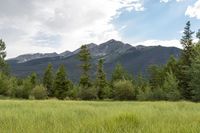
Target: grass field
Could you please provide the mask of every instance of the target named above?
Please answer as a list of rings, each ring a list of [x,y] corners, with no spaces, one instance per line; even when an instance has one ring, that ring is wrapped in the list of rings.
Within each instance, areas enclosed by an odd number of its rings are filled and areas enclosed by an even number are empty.
[[[0,133],[200,133],[200,104],[187,102],[97,102],[75,101],[60,101],[54,100],[38,101],[0,100]]]

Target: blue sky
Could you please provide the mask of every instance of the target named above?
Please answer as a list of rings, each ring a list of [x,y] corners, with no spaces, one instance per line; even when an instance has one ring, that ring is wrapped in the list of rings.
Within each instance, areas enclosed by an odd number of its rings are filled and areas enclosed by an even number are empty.
[[[68,50],[72,51],[84,44],[93,43],[99,44],[109,40],[114,39],[128,43],[134,46],[137,45],[143,45],[147,46],[152,45],[173,46],[181,48],[180,42],[179,41],[182,35],[181,33],[187,21],[190,20],[192,25],[192,29],[195,31],[200,28],[200,0],[41,0],[0,0],[0,15],[1,19],[0,24],[0,37],[7,43],[7,51],[8,59],[22,54],[39,52],[44,53],[56,52],[59,53]]]
[[[158,0],[144,0],[144,7],[145,7],[144,11],[137,12],[133,11],[126,11],[122,13],[122,14],[112,22],[119,28],[123,26],[125,27],[121,32],[122,38],[123,38],[129,42],[138,42],[146,40],[163,40],[180,39],[182,34],[181,33],[187,21],[191,21],[192,26],[191,28],[195,31],[200,28],[200,20],[194,17],[192,18],[190,17],[185,15],[185,13],[188,7],[188,5],[192,5],[197,1],[195,0],[187,0],[180,2],[174,1],[176,0],[165,3],[163,2],[159,2]]]

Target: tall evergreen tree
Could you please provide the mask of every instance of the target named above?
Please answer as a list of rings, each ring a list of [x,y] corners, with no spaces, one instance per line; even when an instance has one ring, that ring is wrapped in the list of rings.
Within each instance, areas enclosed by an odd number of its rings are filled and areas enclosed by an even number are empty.
[[[189,72],[188,72],[190,76],[190,80],[191,79],[189,83],[189,86],[191,90],[192,96],[192,100],[195,101],[200,101],[200,48],[198,45],[195,49],[195,54],[196,54],[194,59],[193,60],[190,69],[189,67]]]
[[[148,70],[149,72],[149,82],[152,89],[156,89],[161,87],[163,85],[165,78],[166,72],[164,71],[164,67],[156,65],[151,65],[153,66],[150,66]]]
[[[189,20],[186,24],[186,28],[185,26],[183,34],[181,41],[182,46],[183,44],[183,50],[182,55],[180,61],[180,70],[178,80],[179,78],[179,87],[184,98],[187,99],[191,99],[191,91],[189,87],[190,77],[189,79],[188,70],[189,69],[191,65],[191,61],[193,57],[194,51],[193,52],[194,48],[193,48],[194,46],[192,36],[194,33],[195,32],[191,31],[191,25]]]
[[[30,76],[30,81],[34,88],[37,84],[37,80],[38,82],[37,75],[34,71]]]
[[[4,43],[2,39],[0,39],[0,67],[4,66],[5,62],[5,60],[4,60],[6,56],[6,52],[5,51],[6,47],[5,42]]]
[[[91,68],[90,59],[91,61],[91,56],[89,51],[87,47],[87,45],[83,45],[82,44],[81,49],[79,53],[79,58],[82,63],[81,66],[82,70],[82,74],[80,80],[80,86],[83,88],[87,88],[91,86],[91,82],[90,79],[89,72]]]
[[[58,70],[56,74],[56,76],[54,82],[54,93],[55,97],[57,97],[59,99],[63,99],[67,97],[69,89],[71,89],[71,85],[70,82],[67,77],[64,65],[61,65]]]
[[[103,59],[100,59],[98,63],[97,70],[96,80],[95,85],[96,87],[98,92],[97,93],[99,99],[101,99],[105,98],[106,94],[104,93],[108,92],[105,90],[109,88],[108,87],[106,79],[106,75],[103,69],[104,61]]]
[[[43,84],[44,86],[47,90],[48,96],[53,96],[54,92],[53,94],[53,71],[52,64],[49,64],[45,71],[43,79]]]
[[[120,80],[127,80],[131,79],[131,77],[122,66],[121,64],[117,64],[112,74],[112,78],[111,76],[112,79],[111,80],[112,82]]]
[[[191,64],[191,60],[193,52],[193,47],[194,45],[192,41],[193,41],[193,37],[191,36],[195,33],[191,30],[191,25],[189,20],[186,24],[186,26],[185,26],[183,34],[184,34],[182,37],[181,41],[180,41],[183,47],[183,49],[182,58],[181,58],[184,64],[185,65],[190,66]]]
[[[174,56],[170,56],[170,57],[165,67],[165,72],[171,72],[175,74],[176,76],[178,73],[179,67],[178,62]]]
[[[4,74],[8,74],[8,66],[6,62],[5,61],[6,53],[5,49],[6,51],[6,46],[5,42],[1,39],[0,40],[0,72],[3,72]]]

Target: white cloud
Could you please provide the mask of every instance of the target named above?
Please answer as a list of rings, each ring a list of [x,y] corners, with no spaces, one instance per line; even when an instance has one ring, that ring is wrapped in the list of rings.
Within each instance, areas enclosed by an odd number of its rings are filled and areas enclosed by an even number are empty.
[[[171,0],[160,0],[161,3],[167,3]]]
[[[125,10],[130,11],[143,11],[144,9],[141,0],[41,0],[0,0],[0,15],[1,19],[0,24],[0,37],[4,39],[7,44],[8,57],[13,57],[20,54],[38,52],[51,52],[55,51],[60,52],[67,50],[73,50],[77,48],[82,44],[94,42],[95,43],[99,43],[107,40],[112,38],[122,40],[118,29],[112,24],[112,20],[117,17],[121,12]]]
[[[186,9],[185,15],[189,16],[190,17],[197,17],[195,18],[200,19],[200,0],[197,0],[195,4],[192,6],[188,6],[187,11]]]
[[[182,45],[181,45],[179,40],[173,39],[175,40],[148,40],[136,43],[135,46],[139,45],[148,46],[158,46],[159,45],[167,47],[175,47],[182,48]]]
[[[171,1],[174,1],[172,0],[160,0],[161,3],[167,3]],[[186,0],[184,0],[176,0],[176,2],[182,2]]]
[[[175,0],[178,2],[182,2],[186,0],[184,0]]]

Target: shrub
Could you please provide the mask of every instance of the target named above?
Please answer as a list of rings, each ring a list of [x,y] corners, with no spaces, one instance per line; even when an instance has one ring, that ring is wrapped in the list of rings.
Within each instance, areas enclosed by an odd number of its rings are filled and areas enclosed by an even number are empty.
[[[30,95],[33,88],[33,86],[28,78],[24,80],[20,80],[20,82],[19,84],[19,80],[18,80],[14,78],[10,78],[8,87],[10,88],[7,91],[7,95],[11,97],[13,97],[27,99],[29,98],[29,94]]]
[[[23,83],[23,87],[18,89],[22,89],[20,90],[21,92],[20,91],[21,95],[20,93],[21,97],[21,98],[28,99],[33,88],[34,87],[29,78],[28,78],[24,80]]]
[[[7,76],[3,75],[5,74],[0,73],[0,95],[6,95],[6,93],[8,89],[8,83],[9,85],[8,81]]]
[[[114,82],[114,86],[113,84],[114,90],[113,90],[114,92],[113,93],[114,99],[119,100],[131,100],[135,99],[135,90],[131,81],[127,80],[121,80],[117,82]]]
[[[95,87],[90,87],[88,88],[80,88],[80,98],[83,100],[93,100],[98,98],[97,93],[97,91]]]
[[[80,88],[77,86],[75,85],[72,87],[73,88],[68,91],[68,95],[70,98],[71,99],[78,99],[79,98],[79,94]]]
[[[25,98],[23,97],[27,94],[23,94],[26,92],[24,92],[24,88],[21,84],[20,86],[17,86],[14,91],[15,92],[13,92],[15,97],[18,98]]]
[[[152,96],[153,94],[151,88],[148,86],[147,86],[142,90],[143,89],[138,89],[137,101],[138,100],[143,101],[148,100],[152,100]]]
[[[6,93],[7,96],[11,97],[15,97],[15,90],[18,86],[17,83],[17,79],[13,77],[10,77],[8,81],[7,88],[8,86],[8,89]]]
[[[35,99],[46,99],[47,97],[47,89],[42,85],[36,85],[38,86],[34,87],[31,93],[31,96]]]
[[[0,73],[0,95],[12,97],[14,96],[13,92],[14,94],[14,89],[15,89],[17,85],[17,81],[14,77],[10,77],[4,74]]]
[[[108,85],[102,89],[100,90],[102,90],[101,93],[102,99],[109,99],[111,96],[111,87],[109,87]]]
[[[165,91],[160,87],[158,87],[152,90],[152,100],[166,100],[167,99]]]

